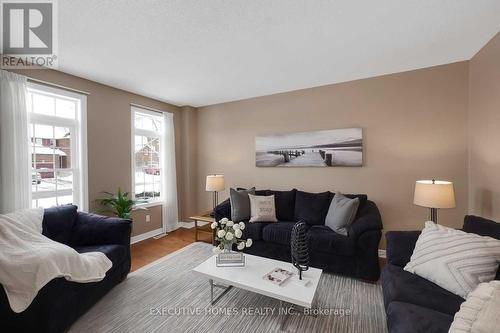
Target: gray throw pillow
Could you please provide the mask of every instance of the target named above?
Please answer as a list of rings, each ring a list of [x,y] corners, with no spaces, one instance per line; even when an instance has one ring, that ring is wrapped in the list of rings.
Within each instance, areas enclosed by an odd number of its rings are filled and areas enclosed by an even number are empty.
[[[360,203],[358,198],[352,199],[348,198],[341,193],[337,192],[334,196],[331,202],[325,221],[325,225],[332,229],[335,232],[343,235],[347,235],[347,228],[353,221],[357,213],[358,208]]]
[[[251,215],[250,204],[250,200],[248,194],[255,194],[255,187],[248,190],[236,190],[232,188],[231,187],[230,191],[231,217],[232,221],[237,222],[249,220]]]

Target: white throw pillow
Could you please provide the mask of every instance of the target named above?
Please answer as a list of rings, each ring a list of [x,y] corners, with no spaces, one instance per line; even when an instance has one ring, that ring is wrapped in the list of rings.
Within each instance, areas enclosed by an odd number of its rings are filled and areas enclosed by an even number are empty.
[[[250,205],[251,217],[249,222],[276,222],[277,220],[276,216],[275,203],[274,195],[268,196],[258,196],[249,194],[250,201]]]
[[[468,233],[436,224],[429,220],[418,239],[409,263],[403,269],[433,282],[443,288],[464,298],[482,282],[488,282],[494,279],[500,260],[500,240],[489,237]]]
[[[455,314],[453,322],[448,333],[479,333],[498,332],[500,327],[500,281],[490,281],[492,282],[480,284],[475,290],[470,293],[465,302],[462,303],[459,311]]]

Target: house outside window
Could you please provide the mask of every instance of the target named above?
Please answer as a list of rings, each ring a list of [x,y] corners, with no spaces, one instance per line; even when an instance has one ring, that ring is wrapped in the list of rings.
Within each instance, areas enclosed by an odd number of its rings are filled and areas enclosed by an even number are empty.
[[[46,208],[71,203],[77,205],[79,209],[84,211],[88,209],[86,152],[86,96],[64,90],[31,83],[27,95],[27,103],[29,115],[29,127],[32,174],[32,207],[42,207]]]
[[[134,106],[131,107],[132,115],[132,169],[133,167],[132,175],[133,195],[138,202],[143,204],[158,203],[162,201],[162,175],[163,167],[162,144],[164,132],[163,114]]]

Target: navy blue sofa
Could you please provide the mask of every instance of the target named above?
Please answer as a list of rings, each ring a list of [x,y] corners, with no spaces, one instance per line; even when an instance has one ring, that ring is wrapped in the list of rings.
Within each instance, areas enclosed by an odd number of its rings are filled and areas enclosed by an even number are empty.
[[[387,263],[384,267],[381,278],[389,333],[444,333],[448,331],[456,313],[464,299],[419,276],[402,270],[409,261],[421,231],[392,231],[386,233],[387,247]],[[500,239],[500,224],[480,217],[468,215],[464,220],[463,231]],[[495,278],[500,281],[500,267]]]
[[[125,279],[130,270],[131,261],[130,254],[130,243],[131,221],[127,220],[77,212],[77,207],[72,205],[65,205],[45,210],[43,222],[43,234],[51,239],[69,246],[81,253],[96,251],[102,252],[112,261],[113,265],[101,282],[83,283],[70,282],[61,277],[51,281],[41,289],[29,307],[21,313],[16,313],[11,310],[4,288],[0,286],[0,332],[64,332],[84,313],[90,308],[113,287]]]
[[[347,237],[336,233],[324,225],[326,216],[334,193],[329,192],[317,193],[305,192],[294,190],[288,191],[260,190],[256,191],[256,195],[275,195],[277,222],[264,222],[246,223],[242,238],[252,238],[254,244],[249,248],[244,249],[246,253],[284,261],[291,261],[290,245],[291,231],[296,221],[305,221],[308,226],[310,261],[310,266],[320,268],[326,271],[370,281],[377,281],[380,275],[380,268],[378,258],[378,247],[383,226],[379,211],[375,203],[367,199],[367,195],[346,195],[353,198],[357,196],[360,200],[360,205],[355,219],[349,228]],[[231,220],[231,207],[229,198],[215,208],[214,213],[217,221],[225,217]]]

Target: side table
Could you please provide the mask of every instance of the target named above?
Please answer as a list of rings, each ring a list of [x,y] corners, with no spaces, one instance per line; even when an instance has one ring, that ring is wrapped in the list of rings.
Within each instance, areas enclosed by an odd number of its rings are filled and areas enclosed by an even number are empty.
[[[211,236],[211,241],[212,245],[215,245],[214,229],[213,231],[210,226],[215,220],[213,216],[212,218],[210,215],[211,211],[206,213],[189,217],[190,220],[194,221],[195,225],[195,241],[199,241],[198,234],[201,233],[210,234]],[[208,224],[203,225],[199,225],[198,222],[205,222]]]

